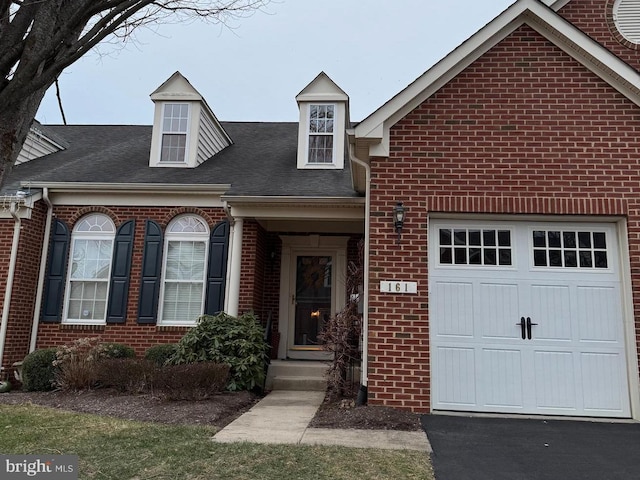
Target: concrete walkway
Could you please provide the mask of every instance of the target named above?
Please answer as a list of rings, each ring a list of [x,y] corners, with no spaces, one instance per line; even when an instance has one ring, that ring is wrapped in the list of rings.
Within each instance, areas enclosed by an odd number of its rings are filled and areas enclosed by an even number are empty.
[[[430,452],[431,448],[424,431],[411,432],[388,430],[324,429],[309,428],[308,425],[324,399],[324,392],[296,391],[273,391],[247,412],[221,430],[213,437],[213,441],[224,443],[239,442],[247,442],[271,444],[339,445],[355,448],[402,449]]]

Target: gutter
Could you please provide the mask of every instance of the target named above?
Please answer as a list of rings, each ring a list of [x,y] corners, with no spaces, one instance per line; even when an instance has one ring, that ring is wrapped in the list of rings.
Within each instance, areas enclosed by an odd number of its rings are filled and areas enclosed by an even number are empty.
[[[6,286],[0,323],[0,373],[3,369],[2,365],[8,325],[8,321],[12,292],[17,261],[19,241],[21,226],[21,220],[18,214],[19,202],[22,200],[16,200],[11,202],[9,211],[15,222],[11,250],[11,254],[7,276]]]
[[[369,264],[370,244],[370,219],[371,197],[370,193],[371,179],[371,169],[368,163],[358,158],[355,154],[355,146],[352,142],[349,146],[349,155],[351,160],[365,169],[366,174],[365,197],[365,223],[364,266],[364,280],[363,291],[364,289],[363,308],[362,349],[361,384],[357,397],[356,405],[363,405],[367,403],[368,390],[368,337],[369,283],[370,262]]]
[[[42,198],[47,206],[47,213],[43,241],[43,245],[41,253],[40,268],[37,287],[36,299],[33,317],[29,353],[33,352],[36,347],[40,315],[46,270],[46,264],[48,255],[50,234],[53,214],[53,206],[49,198],[49,191],[47,187],[43,188]]]

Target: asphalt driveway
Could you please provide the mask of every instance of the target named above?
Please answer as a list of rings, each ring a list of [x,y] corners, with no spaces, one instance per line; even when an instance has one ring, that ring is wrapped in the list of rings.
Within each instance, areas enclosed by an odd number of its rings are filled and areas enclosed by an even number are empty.
[[[432,460],[437,480],[518,480],[522,479],[577,480],[623,480],[640,479],[640,423],[607,423],[583,421],[531,419],[485,418],[436,415],[424,415],[421,420],[433,449]]]

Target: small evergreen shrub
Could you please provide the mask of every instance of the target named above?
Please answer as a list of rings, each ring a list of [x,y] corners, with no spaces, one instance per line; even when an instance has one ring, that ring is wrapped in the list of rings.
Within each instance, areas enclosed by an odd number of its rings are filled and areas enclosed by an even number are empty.
[[[22,365],[22,382],[24,391],[48,391],[54,389],[55,376],[56,368],[53,363],[56,359],[56,348],[48,348],[34,351],[26,356]]]
[[[229,366],[212,362],[200,362],[191,364],[167,365],[160,367],[156,367],[156,373],[153,383],[154,391],[169,400],[201,400],[223,391],[227,384],[229,376]]]
[[[167,364],[169,360],[175,353],[177,348],[177,344],[160,344],[151,347],[147,349],[145,353],[144,358],[151,361],[160,366]]]
[[[247,313],[235,318],[222,312],[214,316],[206,315],[199,317],[198,325],[185,334],[177,345],[176,353],[169,361],[173,364],[180,364],[210,361],[228,365],[230,369],[227,389],[231,391],[250,390],[263,384],[265,372],[264,366],[267,359],[268,346],[264,339],[264,332],[253,313]]]
[[[127,345],[118,343],[103,343],[104,355],[107,358],[121,359],[124,358],[135,358],[135,352],[133,348]]]
[[[63,390],[79,390],[91,388],[97,383],[96,370],[96,365],[100,359],[105,358],[105,349],[99,338],[87,338],[76,339],[71,345],[65,345],[58,347],[56,354],[56,358],[53,363],[58,369],[55,376],[55,382],[57,386]]]

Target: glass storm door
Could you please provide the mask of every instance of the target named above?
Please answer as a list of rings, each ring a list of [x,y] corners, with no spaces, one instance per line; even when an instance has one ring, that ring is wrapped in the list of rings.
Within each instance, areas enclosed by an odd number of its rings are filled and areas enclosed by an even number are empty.
[[[332,284],[333,264],[331,256],[317,256],[305,255],[296,257],[295,293],[293,298],[295,307],[294,322],[293,348],[301,350],[315,350],[321,348],[318,336],[332,313]]]

